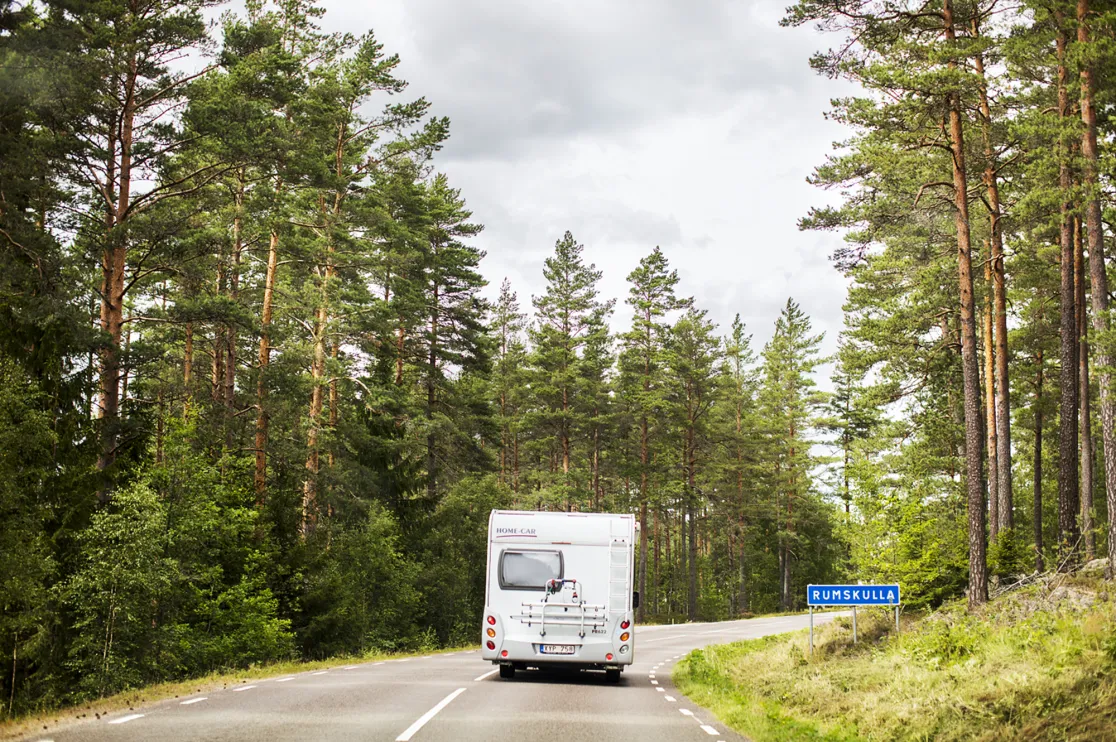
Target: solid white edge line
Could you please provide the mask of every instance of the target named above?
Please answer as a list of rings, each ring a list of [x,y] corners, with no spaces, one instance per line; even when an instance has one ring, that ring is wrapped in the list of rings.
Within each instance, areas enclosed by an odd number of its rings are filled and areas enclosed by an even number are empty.
[[[240,692],[245,691],[249,689],[255,688],[258,686],[254,685],[247,685],[231,689],[234,692]]]
[[[187,700],[181,702],[180,705],[190,705],[207,700],[207,697],[200,697],[196,698]]]
[[[467,689],[463,687],[456,690],[451,693],[417,720],[400,735],[396,738],[395,742],[407,742],[427,723],[458,696]]]
[[[278,678],[275,682],[279,683],[283,682],[287,682],[295,679],[295,677],[291,676],[293,677],[287,677],[279,679]]]
[[[108,724],[119,724],[124,723],[141,718],[145,716],[145,714],[133,714],[109,721]]]
[[[718,730],[713,727],[709,725],[703,724],[700,728],[704,731],[711,736],[715,736],[719,734]]]
[[[347,670],[352,670],[357,669],[358,665],[353,665],[349,666],[345,666],[340,669]]]
[[[318,676],[326,674],[328,674],[328,671],[323,670],[325,671],[322,671],[311,673],[312,676]]]
[[[499,671],[499,668],[498,668],[485,673],[478,677],[474,679],[474,682],[481,681],[493,675]]]

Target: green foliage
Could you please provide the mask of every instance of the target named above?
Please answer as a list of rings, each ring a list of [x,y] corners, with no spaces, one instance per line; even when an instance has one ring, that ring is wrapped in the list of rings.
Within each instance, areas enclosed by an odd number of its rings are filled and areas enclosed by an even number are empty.
[[[168,594],[174,578],[174,562],[165,555],[166,511],[153,490],[145,484],[137,484],[117,492],[110,508],[97,513],[80,537],[82,563],[71,578],[62,585],[61,598],[75,615],[74,626],[79,635],[69,649],[69,666],[80,678],[80,689],[86,695],[100,696],[138,685],[149,679],[146,658],[156,647],[165,631],[165,624],[159,621],[159,600]]]
[[[1027,573],[1031,570],[1032,555],[1029,546],[1029,540],[1022,532],[1014,530],[1001,530],[989,545],[988,558],[990,573],[1005,578]]]
[[[616,332],[590,251],[566,231],[541,269],[547,288],[525,313],[507,280],[492,304],[485,297],[482,227],[434,161],[450,130],[425,99],[408,99],[399,60],[373,33],[324,33],[323,9],[305,0],[252,1],[207,26],[210,1],[5,4],[0,0],[0,648],[13,664],[0,675],[0,700],[9,714],[266,662],[473,643],[484,600],[487,522],[492,509],[514,507],[640,513],[640,572],[645,618],[721,618],[795,602],[803,584],[835,575],[843,552],[830,504],[812,481],[818,437],[817,352],[808,319],[790,301],[761,360],[738,317],[724,339],[705,311],[675,294],[679,278],[657,247],[629,274],[631,325]]]
[[[754,740],[958,740],[967,739],[1088,740],[1109,738],[1116,709],[1116,686],[1112,679],[1113,602],[1103,599],[1090,606],[1050,597],[1052,591],[1066,589],[1055,584],[1005,596],[974,614],[957,602],[920,619],[905,620],[901,635],[896,637],[891,612],[861,611],[859,624],[860,644],[852,645],[851,621],[834,622],[815,631],[815,653],[810,657],[804,632],[718,646],[690,654],[675,667],[673,679],[681,691]],[[1104,588],[1097,582],[1086,580],[1072,586],[1095,599]]]
[[[494,476],[464,478],[446,495],[433,515],[423,554],[424,569],[419,579],[426,598],[423,624],[435,632],[438,640],[447,646],[459,646],[476,641],[478,621],[485,604],[485,589],[489,516],[492,510],[510,507],[513,494],[507,486],[500,484]]]
[[[415,587],[418,567],[400,554],[398,529],[392,517],[380,507],[373,507],[365,522],[355,524],[330,535],[330,549],[321,551],[307,569],[307,585],[303,598],[304,610],[311,619],[298,633],[305,655],[315,657],[414,647],[419,634],[418,616],[420,595]]]

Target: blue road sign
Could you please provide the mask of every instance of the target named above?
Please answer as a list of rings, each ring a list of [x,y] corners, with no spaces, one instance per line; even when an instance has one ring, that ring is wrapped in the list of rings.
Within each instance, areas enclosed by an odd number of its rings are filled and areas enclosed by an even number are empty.
[[[900,602],[900,589],[898,584],[892,585],[807,585],[807,601],[809,606],[854,606],[871,605],[898,606]]]

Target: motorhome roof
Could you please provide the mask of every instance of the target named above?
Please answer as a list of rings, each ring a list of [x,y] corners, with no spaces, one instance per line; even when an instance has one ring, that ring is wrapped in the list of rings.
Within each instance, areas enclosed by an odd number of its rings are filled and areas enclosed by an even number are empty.
[[[530,544],[557,544],[610,545],[615,539],[632,540],[634,531],[634,517],[630,514],[584,513],[497,510],[492,512],[490,520],[490,541],[523,545]]]

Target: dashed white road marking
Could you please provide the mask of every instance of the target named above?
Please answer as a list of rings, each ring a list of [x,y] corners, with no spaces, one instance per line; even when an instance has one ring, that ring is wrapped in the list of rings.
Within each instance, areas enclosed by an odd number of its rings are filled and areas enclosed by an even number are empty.
[[[474,679],[474,682],[481,681],[493,675],[499,671],[499,668],[492,670],[481,675]]]
[[[351,666],[346,666],[340,669],[347,670],[352,670],[357,669],[358,665],[349,665]]]
[[[684,715],[689,716],[693,716],[693,712],[691,710],[687,709],[679,709],[679,712]]]
[[[132,721],[141,718],[145,716],[145,714],[132,714],[116,719],[112,720],[107,723],[112,724],[120,724]]]
[[[207,700],[207,697],[199,697],[197,698],[189,699],[181,702],[180,705],[190,705]]]
[[[711,736],[715,736],[719,734],[718,730],[713,727],[709,725],[703,724],[700,728],[704,731]]]
[[[462,693],[467,689],[463,687],[456,690],[451,693],[417,720],[400,735],[396,738],[396,742],[407,742],[428,722],[438,713]]]
[[[386,662],[383,661],[374,663],[373,664],[372,666],[377,666],[385,664],[385,663]]]
[[[317,672],[311,673],[311,675],[316,676],[325,675],[323,674],[328,674],[328,671],[321,671]]]
[[[258,686],[254,685],[247,685],[231,689],[234,692],[240,692],[255,688]]]
[[[675,659],[677,659],[681,657],[681,655],[676,655],[672,658]]]
[[[657,680],[652,680],[650,681],[652,685],[658,686],[659,684]]]
[[[401,658],[403,659],[394,660],[397,662],[406,662],[411,661],[412,658]]]
[[[656,691],[661,692],[665,692],[665,689],[661,687],[656,687]]]
[[[677,639],[681,639],[686,638],[690,636],[688,633],[683,635],[665,637],[647,640],[643,640],[643,644],[672,640]]]
[[[671,702],[676,702],[676,699],[672,696],[668,695],[664,697],[666,701]]]
[[[276,680],[277,683],[287,682],[295,679],[295,677],[291,676],[292,677],[287,677],[279,679]]]

